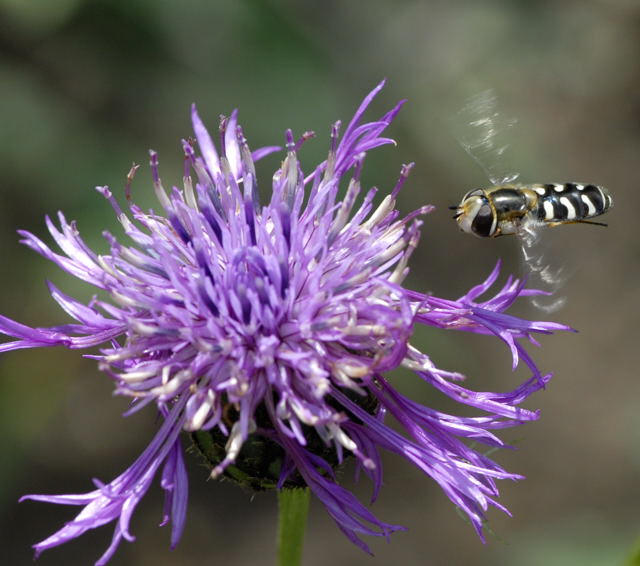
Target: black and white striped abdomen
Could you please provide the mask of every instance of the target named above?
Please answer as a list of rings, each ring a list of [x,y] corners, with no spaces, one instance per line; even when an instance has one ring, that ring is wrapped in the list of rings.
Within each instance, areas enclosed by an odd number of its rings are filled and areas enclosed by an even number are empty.
[[[538,220],[546,222],[568,222],[582,220],[598,216],[606,212],[612,205],[612,199],[607,189],[592,184],[570,183],[537,184],[528,186],[538,195],[537,210],[535,214]]]

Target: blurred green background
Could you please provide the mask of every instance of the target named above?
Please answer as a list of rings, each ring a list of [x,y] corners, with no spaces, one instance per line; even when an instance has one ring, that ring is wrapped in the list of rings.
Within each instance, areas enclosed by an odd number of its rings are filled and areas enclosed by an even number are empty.
[[[483,173],[454,140],[449,119],[470,95],[494,87],[506,114],[518,117],[510,152],[524,182],[585,181],[609,186],[615,201],[607,229],[569,225],[549,232],[550,251],[574,272],[566,290],[569,305],[552,317],[581,331],[544,339],[534,355],[543,370],[556,372],[549,387],[526,404],[542,411],[541,421],[503,434],[519,449],[494,455],[508,469],[528,476],[525,482],[502,484],[502,500],[514,517],[491,510],[488,543],[483,545],[434,483],[407,464],[387,457],[383,493],[372,509],[382,519],[410,527],[387,542],[370,539],[376,558],[370,559],[345,539],[318,503],[312,505],[304,565],[464,564],[502,566],[621,564],[640,532],[640,384],[637,359],[639,310],[640,4],[637,0],[499,1],[358,1],[230,0],[221,1],[81,0],[0,0],[0,251],[3,271],[0,312],[31,325],[58,324],[67,320],[48,296],[44,282],[48,278],[70,293],[90,298],[91,292],[18,243],[17,228],[29,229],[49,240],[42,218],[62,210],[77,222],[88,243],[106,251],[101,230],[120,231],[111,209],[92,187],[107,184],[119,195],[132,160],[143,164],[133,188],[135,200],[148,207],[153,203],[147,164],[149,147],[159,151],[165,185],[181,181],[181,138],[190,135],[189,106],[195,100],[203,117],[215,130],[218,115],[237,107],[251,147],[282,142],[284,129],[315,130],[319,137],[305,145],[302,158],[307,170],[324,157],[330,123],[348,119],[364,95],[384,76],[390,80],[368,116],[375,119],[402,97],[410,100],[389,132],[399,144],[372,152],[365,167],[365,183],[391,187],[403,162],[417,162],[398,206],[406,213],[427,202],[438,206],[424,224],[421,246],[413,257],[409,286],[453,299],[483,278],[501,257],[508,272],[520,272],[516,240],[481,241],[458,232],[447,209],[467,190],[487,183]],[[46,537],[74,515],[77,509],[16,500],[23,493],[76,493],[90,490],[92,476],[108,482],[127,467],[154,434],[154,411],[121,419],[127,400],[113,398],[110,380],[76,352],[56,350],[14,352],[0,356],[0,427],[4,446],[0,469],[0,564],[32,564],[31,544]],[[168,528],[158,529],[162,505],[157,482],[133,518],[134,544],[123,543],[111,565],[273,564],[276,509],[274,494],[252,496],[231,485],[205,481],[207,474],[194,456],[188,458],[191,492],[186,531],[178,548],[170,553]],[[511,373],[509,353],[493,339],[441,332],[420,332],[415,339],[441,367],[466,372],[471,389],[508,390],[526,375]],[[111,526],[41,556],[39,566],[92,564],[110,542]],[[409,380],[401,386],[426,404],[431,392]],[[279,159],[276,154],[261,166],[263,192]],[[545,318],[523,302],[516,311],[531,318]],[[363,482],[354,489],[366,499],[370,486]]]

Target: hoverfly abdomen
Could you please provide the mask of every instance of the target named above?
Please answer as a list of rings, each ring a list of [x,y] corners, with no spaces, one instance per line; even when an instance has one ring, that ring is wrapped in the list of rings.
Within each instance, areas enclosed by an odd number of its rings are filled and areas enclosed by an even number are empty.
[[[612,200],[608,191],[604,188],[591,184],[566,183],[560,184],[530,185],[538,196],[537,212],[536,216],[538,220],[551,224],[578,222],[604,214],[612,205]]]

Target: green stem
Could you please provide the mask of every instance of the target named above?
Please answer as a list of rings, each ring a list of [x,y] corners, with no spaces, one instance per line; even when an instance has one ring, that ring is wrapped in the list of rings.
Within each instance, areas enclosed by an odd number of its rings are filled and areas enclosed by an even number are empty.
[[[299,566],[301,560],[304,536],[309,506],[310,492],[309,488],[283,488],[278,491],[279,513],[278,536],[277,542],[278,550],[278,566]]]

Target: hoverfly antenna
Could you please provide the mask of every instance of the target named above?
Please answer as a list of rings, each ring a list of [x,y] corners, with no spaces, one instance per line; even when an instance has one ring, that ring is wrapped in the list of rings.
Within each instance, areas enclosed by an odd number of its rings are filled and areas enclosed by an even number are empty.
[[[448,209],[456,211],[456,212],[452,217],[454,220],[458,218],[462,215],[462,209],[458,206],[449,206]]]

